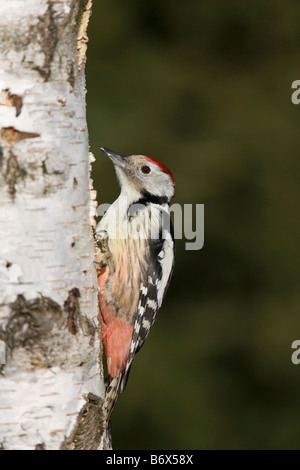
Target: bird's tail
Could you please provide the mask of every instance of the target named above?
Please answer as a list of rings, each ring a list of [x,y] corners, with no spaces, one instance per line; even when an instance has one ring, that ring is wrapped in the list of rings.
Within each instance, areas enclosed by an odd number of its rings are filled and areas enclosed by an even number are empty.
[[[106,420],[107,426],[109,426],[112,413],[115,405],[118,398],[119,394],[123,392],[127,384],[129,374],[131,366],[131,362],[127,364],[125,371],[120,373],[117,377],[113,378],[108,377],[105,384],[106,386],[105,400],[104,405],[106,412]]]
[[[106,411],[106,421],[108,426],[112,413],[116,402],[120,393],[122,393],[126,387],[129,375],[135,350],[131,351],[124,371],[120,372],[118,376],[114,378],[107,377],[105,384],[106,389],[104,406]]]
[[[119,374],[116,378],[108,379],[110,378],[107,379],[106,384],[106,388],[105,401],[104,405],[106,413],[106,420],[107,426],[109,425],[112,413],[120,391],[122,379],[122,374]]]
[[[105,395],[104,406],[106,417],[106,444],[108,450],[112,450],[111,429],[111,416],[115,405],[118,398],[119,394],[123,392],[123,391],[126,386],[129,371],[127,370],[125,375],[125,371],[120,373],[117,377],[113,378],[108,377],[105,381],[106,392]]]

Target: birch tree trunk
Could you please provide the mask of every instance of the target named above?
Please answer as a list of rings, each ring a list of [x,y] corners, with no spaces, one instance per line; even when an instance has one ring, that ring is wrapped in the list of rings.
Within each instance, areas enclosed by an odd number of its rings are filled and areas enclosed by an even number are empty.
[[[7,449],[89,449],[105,448],[102,401],[104,390],[97,307],[96,273],[93,264],[95,248],[91,226],[94,222],[95,195],[91,188],[85,103],[85,86],[84,69],[86,42],[86,31],[92,0],[1,0],[0,5],[0,285],[0,363],[0,447]]]

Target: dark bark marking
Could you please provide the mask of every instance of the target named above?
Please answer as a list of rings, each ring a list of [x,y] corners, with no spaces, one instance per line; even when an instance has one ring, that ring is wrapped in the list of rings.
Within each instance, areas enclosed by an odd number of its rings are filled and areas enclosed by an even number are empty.
[[[11,94],[10,90],[5,88],[2,92],[0,100],[0,105],[12,106],[15,107],[16,111],[16,115],[17,117],[20,115],[23,104],[23,97],[20,95],[15,94]]]
[[[48,6],[46,11],[44,15],[39,17],[39,23],[35,27],[40,36],[40,43],[42,50],[44,54],[44,62],[42,66],[35,66],[34,69],[37,70],[45,82],[48,81],[51,74],[51,66],[53,59],[58,40],[58,29],[56,25],[54,14],[54,10],[53,5],[51,0],[48,0]]]
[[[76,322],[80,312],[79,305],[80,292],[78,288],[74,288],[69,291],[68,299],[64,302],[64,311],[68,314],[67,321],[67,327],[71,334],[75,335],[77,332],[77,327]]]
[[[74,66],[72,62],[71,61],[68,65],[68,81],[70,85],[72,91],[74,89],[75,83],[75,75]]]
[[[22,348],[26,350],[30,358],[31,367],[51,367],[60,363],[60,358],[57,352],[57,346],[54,340],[57,336],[57,331],[63,331],[66,326],[60,305],[50,298],[42,296],[34,299],[26,300],[23,295],[18,295],[15,301],[10,304],[11,313],[5,328],[0,328],[0,339],[5,342],[7,347],[8,357],[13,357],[14,350],[18,348]]]
[[[17,158],[12,152],[10,152],[9,157],[7,161],[7,165],[5,177],[6,184],[8,185],[8,189],[10,196],[14,199],[16,191],[15,186],[17,182],[18,178],[24,178],[26,175],[26,171],[24,168],[20,168]]]
[[[7,162],[7,167],[6,171],[5,180],[8,186],[8,190],[10,195],[14,198],[15,192],[15,186],[17,179],[19,175],[19,165],[16,157],[12,152]]]
[[[11,126],[9,127],[2,127],[0,131],[0,135],[1,139],[8,143],[10,145],[11,145],[15,142],[30,138],[33,138],[40,137],[40,134],[32,132],[20,131]]]
[[[91,393],[89,393],[85,398],[86,402],[78,415],[76,424],[69,438],[66,438],[61,447],[60,450],[97,450],[102,436],[105,431],[105,422],[103,410],[103,400],[99,397]]]
[[[40,444],[36,444],[35,449],[36,450],[46,450],[45,445],[44,443],[38,443]]]

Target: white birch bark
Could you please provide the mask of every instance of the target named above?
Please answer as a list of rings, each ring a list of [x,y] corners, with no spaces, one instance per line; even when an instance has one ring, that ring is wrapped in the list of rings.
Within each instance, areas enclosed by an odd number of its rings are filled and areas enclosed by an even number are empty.
[[[4,449],[95,449],[104,447],[102,402],[104,391],[97,307],[96,275],[93,263],[95,250],[91,226],[95,207],[95,195],[91,188],[85,103],[84,59],[86,46],[86,30],[92,0],[0,0],[0,288],[0,343],[6,350],[5,364],[0,367],[0,446]]]

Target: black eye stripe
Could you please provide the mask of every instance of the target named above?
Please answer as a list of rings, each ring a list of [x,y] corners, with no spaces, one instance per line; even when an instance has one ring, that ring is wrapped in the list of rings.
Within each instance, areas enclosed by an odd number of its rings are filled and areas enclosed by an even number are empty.
[[[151,168],[149,166],[145,165],[144,164],[141,168],[142,173],[145,174],[149,174],[151,172]]]

